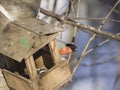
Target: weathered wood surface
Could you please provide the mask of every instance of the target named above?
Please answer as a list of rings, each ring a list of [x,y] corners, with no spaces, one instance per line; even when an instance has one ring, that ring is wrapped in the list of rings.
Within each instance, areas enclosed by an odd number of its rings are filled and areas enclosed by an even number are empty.
[[[61,62],[57,65],[47,72],[46,73],[42,78],[41,76],[40,85],[41,85],[40,90],[56,90],[56,88],[57,88],[69,81],[71,78],[71,73],[69,67],[69,66],[66,61],[65,62]]]
[[[9,89],[6,82],[1,69],[0,70],[0,90],[9,90]]]
[[[57,34],[55,34],[47,36],[46,36],[39,34],[41,33],[37,34],[33,32],[30,32],[30,31],[24,28],[22,28],[22,27],[12,23],[10,23],[0,34],[0,42],[1,40],[0,47],[0,53],[1,53],[11,58],[20,62],[21,62],[24,57],[26,58],[30,56],[38,50],[43,47],[47,44],[57,36]],[[42,25],[39,25],[39,29],[40,27]],[[43,29],[42,31],[44,31]],[[48,29],[49,31],[49,28]]]
[[[35,61],[36,65],[37,68],[41,68],[45,67],[43,59],[43,57],[42,56],[38,57]]]
[[[9,22],[9,21],[0,11],[0,32],[4,29]]]
[[[7,83],[9,87],[14,89],[15,90],[32,90],[31,81],[19,75],[17,75],[6,70],[3,70],[3,73],[5,77]]]
[[[58,50],[58,46],[56,40],[55,39],[53,40],[49,43],[49,46],[51,54],[54,64],[56,64],[61,61],[61,57]]]
[[[0,53],[1,53],[11,58],[20,62],[21,62],[21,61],[25,56],[33,45],[38,38],[39,37],[35,34],[28,31],[23,28],[20,27],[13,24],[9,24],[8,27],[5,28],[0,34],[0,43],[1,41],[0,46]]]
[[[39,90],[38,77],[36,68],[35,63],[33,56],[32,56],[27,59],[25,61],[28,72],[31,82],[32,87],[33,89],[31,90]]]
[[[39,40],[38,38],[37,41],[34,43],[33,48],[30,49],[30,50],[25,57],[26,58],[27,58],[33,54],[37,51],[42,48],[46,45],[52,40],[55,39],[58,34],[59,33],[55,34],[54,34],[46,36],[42,35],[44,36],[39,36]]]
[[[33,58],[32,57],[30,58],[27,60],[26,59],[27,68],[31,78],[33,78],[29,80],[17,74],[9,72],[10,71],[4,70],[3,69],[3,73],[5,77],[7,83],[10,88],[17,90],[55,90],[70,80],[71,80],[72,77],[71,74],[68,63],[66,61],[62,61],[58,63],[60,64],[56,65],[42,76],[40,77],[42,78],[36,78],[37,76],[36,72],[34,71],[35,67],[33,62],[32,64],[33,60]],[[56,74],[57,72],[57,76]]]
[[[26,65],[29,75],[30,79],[33,80],[37,78],[37,73],[34,60],[33,56],[29,57],[29,58],[25,60]]]
[[[0,32],[4,29],[9,22],[12,21],[23,18],[32,17],[36,17],[37,13],[38,13],[38,9],[40,5],[38,4],[40,4],[40,0],[0,0]]]
[[[38,10],[38,9],[40,5],[38,4],[40,4],[40,0],[0,0],[0,4],[6,11],[9,15],[9,17],[13,20],[24,18],[29,17],[36,17]]]
[[[47,34],[51,34],[56,33],[61,31],[59,29],[55,29],[53,25],[51,24],[49,24],[38,19],[34,18],[25,18],[27,19],[22,19],[14,21],[13,23],[18,25],[28,30],[30,30],[30,31],[35,33],[39,35],[41,34],[45,34],[43,35]]]

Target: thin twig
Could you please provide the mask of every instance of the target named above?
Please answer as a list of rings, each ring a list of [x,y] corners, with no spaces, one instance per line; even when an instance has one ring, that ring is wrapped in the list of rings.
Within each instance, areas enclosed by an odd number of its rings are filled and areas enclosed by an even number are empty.
[[[114,61],[113,59],[109,59],[101,62],[91,63],[90,64],[82,63],[80,64],[81,66],[90,67],[98,65],[100,65]],[[70,65],[76,64],[78,62],[74,60],[70,62]],[[113,56],[109,57],[109,58],[113,58],[111,57]],[[118,61],[117,63],[119,63]]]
[[[75,11],[73,6],[75,1],[76,0],[71,0],[71,10],[74,17],[75,15]]]
[[[100,1],[107,7],[107,8],[112,9],[112,7],[104,2],[103,0]],[[120,14],[120,11],[116,9],[113,10],[113,11],[118,14]]]
[[[90,53],[98,47],[99,47],[105,44],[111,40],[109,39],[107,39],[103,41],[99,43],[99,44],[88,50],[87,50],[85,55],[89,54]],[[117,34],[119,37],[120,33],[117,33]]]
[[[94,21],[103,20],[105,18],[91,18],[87,17],[89,18],[85,17],[87,18],[73,18],[78,21],[79,20],[89,20]],[[108,21],[120,23],[120,20],[112,19],[107,19]]]
[[[80,0],[78,0],[77,9],[75,18],[78,18],[79,17],[80,5]],[[79,27],[75,26],[74,31],[72,43],[76,42],[75,41],[76,33],[78,28]],[[72,53],[70,53],[68,57],[68,64],[71,58],[72,54]]]
[[[71,2],[70,0],[67,10],[66,8],[65,16],[68,17],[69,14],[71,9]]]

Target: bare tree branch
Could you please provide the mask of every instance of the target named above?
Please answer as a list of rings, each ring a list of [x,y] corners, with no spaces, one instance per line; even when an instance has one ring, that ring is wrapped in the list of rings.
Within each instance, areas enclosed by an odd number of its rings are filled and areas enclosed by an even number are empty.
[[[76,26],[82,30],[86,32],[92,32],[96,34],[100,34],[105,36],[109,38],[109,39],[113,39],[118,40],[120,41],[120,36],[118,36],[114,34],[104,31],[99,30],[96,28],[88,25],[82,24],[70,19],[71,18],[64,17],[60,15],[58,15],[52,12],[45,10],[41,8],[40,7],[40,11],[43,13],[47,15],[55,18],[59,21],[65,24],[67,24],[71,25]]]

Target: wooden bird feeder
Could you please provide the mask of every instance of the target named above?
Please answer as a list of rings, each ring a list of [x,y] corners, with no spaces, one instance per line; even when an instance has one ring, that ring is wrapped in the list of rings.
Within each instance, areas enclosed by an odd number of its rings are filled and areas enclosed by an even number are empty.
[[[55,30],[52,26],[46,23],[34,18],[25,18],[27,19],[23,19],[19,20],[9,23],[5,29],[0,33],[0,42],[1,40],[0,47],[0,53],[4,55],[5,56],[5,60],[7,64],[8,69],[4,69],[3,72],[4,76],[9,87],[14,90],[53,90],[59,87],[71,79],[71,73],[67,61],[63,60],[61,60],[61,58],[58,52],[57,44],[55,39],[58,34],[59,30]]]
[[[53,26],[37,19],[35,17],[37,14],[39,6],[39,1],[41,0],[0,0],[0,28],[0,54],[4,56],[3,60],[6,62],[6,68],[2,70],[6,81],[9,88],[15,90],[54,90],[67,82],[71,79],[71,73],[69,67],[69,66],[66,60],[62,60],[61,57],[58,52],[58,49],[56,41],[56,37],[60,31],[61,30],[56,30]],[[3,13],[7,11],[7,15]]]

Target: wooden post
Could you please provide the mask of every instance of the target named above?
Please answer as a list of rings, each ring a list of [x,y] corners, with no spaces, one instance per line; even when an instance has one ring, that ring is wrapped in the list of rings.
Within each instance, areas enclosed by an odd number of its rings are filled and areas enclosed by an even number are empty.
[[[37,78],[37,73],[34,60],[33,57],[34,56],[30,56],[29,58],[25,60],[26,66],[31,80],[32,79],[33,80]]]
[[[29,74],[30,80],[31,78],[33,90],[39,90],[38,79],[37,73],[35,65],[35,62],[33,56],[31,56],[25,60],[26,66]]]
[[[51,54],[54,64],[57,64],[61,59],[61,57],[58,51],[58,47],[55,39],[53,40],[49,43],[49,46]]]

